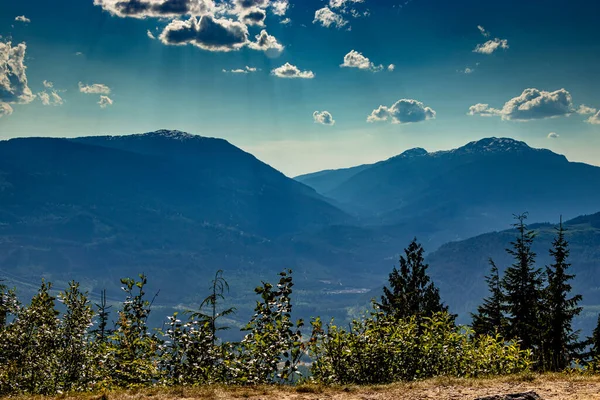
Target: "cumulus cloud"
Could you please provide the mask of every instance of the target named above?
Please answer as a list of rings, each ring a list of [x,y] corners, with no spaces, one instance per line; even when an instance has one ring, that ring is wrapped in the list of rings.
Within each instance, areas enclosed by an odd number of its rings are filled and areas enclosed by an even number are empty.
[[[248,38],[248,30],[245,24],[227,19],[216,19],[208,15],[199,18],[193,17],[186,21],[175,20],[168,24],[160,35],[160,39],[164,44],[173,45],[183,45],[190,44],[209,51],[220,51],[225,52],[237,50],[246,45]]]
[[[4,103],[19,104],[27,104],[33,101],[35,97],[29,87],[26,72],[27,67],[25,66],[24,61],[27,45],[23,43],[13,47],[11,43],[0,42],[0,102]]]
[[[490,107],[489,104],[485,104],[479,103],[475,105],[474,105],[469,108],[469,112],[467,114],[472,116],[477,115],[478,115],[486,117],[495,116],[499,116],[503,113],[502,112],[501,110]]]
[[[188,15],[193,16],[201,16],[213,13],[215,10],[215,4],[213,0],[94,0],[94,5],[99,6],[113,15],[121,17],[129,17],[142,19],[151,17],[156,18],[174,18]]]
[[[242,74],[246,74],[256,72],[258,69],[254,67],[245,66],[245,68],[227,70],[225,69],[221,70],[225,73]]]
[[[279,43],[275,37],[268,34],[266,30],[262,30],[259,34],[255,36],[256,41],[248,43],[248,47],[255,50],[263,51],[269,56],[279,56],[284,49],[284,46]]]
[[[318,23],[327,28],[333,26],[339,29],[346,25],[349,22],[340,15],[334,12],[328,7],[323,7],[315,12],[313,23]]]
[[[302,71],[297,67],[289,63],[286,63],[280,67],[276,68],[271,71],[271,74],[280,78],[293,78],[310,79],[314,78],[315,74],[311,71]]]
[[[12,108],[8,103],[0,102],[0,118],[11,115],[13,113],[13,109]]]
[[[474,72],[475,70],[473,68],[467,67],[465,69],[460,72],[463,72],[465,74],[470,74]]]
[[[149,30],[147,30],[147,35],[150,39],[155,40],[156,38],[154,34]]]
[[[556,139],[560,137],[560,135],[555,132],[550,132],[547,136],[547,138],[552,139]]]
[[[394,64],[390,64],[387,68],[389,72],[393,72],[395,70],[395,66]]]
[[[30,23],[31,21],[30,19],[23,15],[21,16],[17,16],[15,19],[15,21],[25,23]]]
[[[529,120],[549,118],[563,116],[568,116],[576,111],[573,103],[571,94],[566,89],[560,89],[553,92],[543,91],[532,88],[524,90],[521,95],[510,100],[505,103],[502,109],[491,108],[486,104],[477,104],[470,107],[468,115],[496,116],[500,116],[505,120],[525,121]]]
[[[243,11],[240,15],[240,20],[247,24],[247,25],[264,26],[264,21],[266,18],[266,11],[260,8],[254,7],[255,8],[250,8]]]
[[[486,42],[482,44],[478,44],[473,51],[477,53],[489,55],[496,51],[498,48],[507,49],[509,48],[508,41],[504,39],[495,38]]]
[[[593,124],[600,125],[600,111],[598,111],[598,112],[587,119],[586,122]]]
[[[331,126],[335,124],[335,120],[333,118],[331,113],[327,111],[315,111],[313,114],[313,118],[315,123],[317,123]]]
[[[490,35],[491,34],[487,31],[486,31],[484,27],[480,25],[477,26],[477,27],[481,34],[485,37],[489,37]]]
[[[580,105],[576,112],[581,115],[587,115],[594,114],[598,111],[596,109],[582,104],[583,105]]]
[[[401,99],[389,107],[381,105],[370,114],[367,119],[367,122],[378,122],[391,120],[392,124],[414,123],[436,118],[436,112],[429,107],[427,107],[421,102],[411,99]]]
[[[45,80],[43,82],[43,86],[48,89],[52,89],[54,86],[53,82]]]
[[[233,3],[237,6],[241,8],[252,8],[254,7],[265,8],[269,5],[270,1],[268,0],[234,0]]]
[[[100,99],[98,103],[100,106],[100,108],[104,109],[108,107],[113,105],[113,100],[107,96],[102,95],[101,97],[100,95]]]
[[[48,106],[58,106],[63,105],[64,101],[60,95],[59,96],[58,92],[53,90],[49,93],[45,91],[38,93],[37,97],[39,98],[43,105]]]
[[[285,15],[286,14],[289,7],[289,1],[287,0],[276,0],[278,1],[274,1],[271,3],[272,13],[276,15],[281,17]]]
[[[364,70],[369,70],[373,72],[378,72],[384,69],[383,65],[376,65],[361,53],[354,50],[352,50],[344,56],[344,62],[339,67],[356,68]]]
[[[81,82],[79,82],[79,90],[81,93],[90,94],[100,94],[107,95],[111,93],[111,89],[107,86],[103,84],[99,84],[97,83],[89,85],[86,85]]]

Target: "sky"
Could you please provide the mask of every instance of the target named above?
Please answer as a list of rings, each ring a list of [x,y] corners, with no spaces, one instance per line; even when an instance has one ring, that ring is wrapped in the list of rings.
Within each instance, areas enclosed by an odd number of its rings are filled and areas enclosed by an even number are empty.
[[[600,2],[593,0],[452,0],[0,0],[0,140],[32,136],[71,137],[94,135],[120,135],[171,129],[226,139],[289,176],[380,161],[417,146],[432,151],[454,148],[485,137],[510,137],[566,155],[569,160],[600,165]]]

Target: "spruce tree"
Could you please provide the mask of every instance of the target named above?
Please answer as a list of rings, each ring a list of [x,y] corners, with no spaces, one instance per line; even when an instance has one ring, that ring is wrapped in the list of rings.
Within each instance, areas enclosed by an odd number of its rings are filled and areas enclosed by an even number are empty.
[[[535,267],[536,254],[531,249],[536,234],[529,229],[525,223],[528,214],[515,215],[517,222],[513,225],[517,230],[518,234],[516,239],[511,244],[511,248],[506,249],[507,253],[513,256],[514,262],[506,271],[502,283],[506,297],[504,310],[508,316],[508,328],[507,333],[511,337],[520,339],[522,348],[535,350],[539,357],[536,346],[540,342],[541,338],[540,321],[541,323],[540,313],[542,297],[542,270]]]
[[[490,296],[484,300],[482,305],[477,308],[477,314],[472,314],[472,327],[476,334],[481,335],[487,334],[492,335],[499,333],[504,334],[506,326],[506,320],[503,311],[504,294],[502,290],[502,283],[500,277],[498,268],[491,258],[489,260],[491,267],[490,275],[486,276],[486,281],[488,285]]]
[[[582,299],[581,295],[570,296],[572,287],[569,282],[575,277],[567,272],[570,266],[567,260],[570,252],[568,242],[565,237],[565,231],[561,219],[552,247],[549,252],[554,261],[551,265],[546,267],[546,273],[548,281],[548,285],[545,291],[545,299],[543,318],[546,325],[544,333],[545,369],[553,371],[559,371],[565,369],[570,363],[575,352],[582,347],[578,340],[578,332],[573,331],[572,326],[573,318],[583,310],[577,305]]]
[[[390,288],[386,287],[382,288],[384,293],[379,306],[384,313],[391,315],[398,319],[414,316],[418,318],[428,317],[437,312],[448,312],[448,307],[442,304],[438,289],[427,274],[428,266],[425,262],[423,256],[424,250],[415,238],[404,251],[405,255],[399,257],[400,270],[394,268],[389,277]]]
[[[599,314],[597,325],[592,334],[592,337],[589,337],[587,343],[591,347],[587,354],[588,362],[591,367],[593,371],[598,371],[600,364],[600,316]]]

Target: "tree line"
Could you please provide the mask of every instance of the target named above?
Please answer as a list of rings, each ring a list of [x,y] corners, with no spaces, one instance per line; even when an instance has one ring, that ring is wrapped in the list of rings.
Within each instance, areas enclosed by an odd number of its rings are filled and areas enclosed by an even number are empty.
[[[172,314],[161,329],[149,329],[147,322],[154,301],[146,294],[147,276],[121,279],[125,298],[118,310],[112,310],[103,291],[99,304],[93,304],[77,282],[71,282],[66,290],[53,297],[51,284],[44,281],[28,304],[19,303],[15,290],[0,286],[0,395],[23,394],[50,394],[151,386],[225,384],[252,385],[310,381],[331,384],[374,384],[441,376],[476,377],[517,373],[531,370],[560,371],[572,367],[577,359],[586,360],[582,370],[595,372],[600,364],[600,324],[588,341],[580,341],[570,325],[580,310],[581,296],[570,295],[569,250],[562,222],[550,252],[555,262],[543,270],[535,267],[535,254],[530,250],[535,234],[527,229],[523,215],[516,218],[517,237],[508,250],[515,260],[502,277],[493,261],[487,281],[491,292],[473,316],[472,327],[456,326],[455,317],[441,301],[439,290],[428,275],[422,246],[414,239],[400,257],[399,268],[394,268],[379,302],[373,301],[371,309],[361,318],[353,320],[347,328],[314,317],[306,328],[303,320],[292,320],[293,279],[291,270],[281,272],[276,283],[262,282],[255,290],[257,297],[254,315],[242,329],[244,338],[236,342],[222,341],[218,332],[226,328],[220,321],[236,310],[222,306],[229,288],[221,270],[217,272],[210,286],[210,292],[198,310]],[[117,318],[112,327],[108,322],[113,313]],[[63,313],[57,310],[57,302],[62,303]]]

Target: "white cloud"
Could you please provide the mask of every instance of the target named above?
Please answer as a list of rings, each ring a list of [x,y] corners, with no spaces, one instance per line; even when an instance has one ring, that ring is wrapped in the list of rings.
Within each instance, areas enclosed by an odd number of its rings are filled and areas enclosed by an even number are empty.
[[[81,93],[90,94],[100,94],[107,95],[111,93],[111,89],[107,86],[103,84],[97,84],[86,85],[81,82],[79,82],[79,90]]]
[[[593,124],[600,125],[600,111],[598,111],[598,112],[587,119],[586,122]]]
[[[287,25],[291,23],[293,21],[289,18],[286,18],[282,20],[281,19],[280,24]]]
[[[53,82],[45,80],[43,82],[43,86],[48,89],[52,89],[54,86]]]
[[[395,69],[395,65],[393,64],[391,64],[387,67],[388,71],[393,72]]]
[[[272,2],[271,5],[272,10],[273,14],[274,14],[278,16],[284,16],[286,13],[289,7],[289,1],[287,0],[278,0]]]
[[[487,55],[491,54],[497,50],[498,48],[507,49],[509,48],[508,41],[504,39],[495,38],[486,42],[482,44],[478,44],[473,51],[474,52],[482,54],[487,54]]]
[[[9,43],[0,42],[0,102],[4,103],[19,104],[27,104],[33,101],[35,97],[28,86],[28,82],[26,74],[26,68],[24,61],[27,46],[24,42],[14,47]]]
[[[327,28],[333,26],[339,29],[346,25],[347,25],[348,21],[344,19],[341,15],[337,14],[327,7],[323,7],[315,12],[313,23],[318,23]]]
[[[168,24],[160,35],[160,39],[162,43],[170,45],[183,45],[190,44],[209,51],[218,51],[225,52],[238,50],[247,44],[248,40],[248,30],[245,24],[227,19],[216,19],[211,16],[206,15],[198,19],[193,17],[186,21],[175,20]]]
[[[370,114],[367,119],[367,122],[378,122],[391,120],[392,124],[414,123],[436,118],[436,112],[429,107],[427,107],[421,102],[411,99],[401,99],[389,107],[381,105]]]
[[[477,27],[481,34],[485,37],[489,37],[490,35],[491,34],[487,31],[486,31],[484,27],[480,25],[477,26]]]
[[[14,21],[26,23],[30,23],[31,21],[30,19],[23,15],[24,16],[17,16]]]
[[[201,16],[214,13],[216,8],[213,0],[94,0],[94,5],[99,6],[113,15],[124,18],[128,17],[144,19],[145,18],[175,18],[185,16]]]
[[[582,104],[583,105],[580,105],[576,112],[581,115],[587,115],[594,114],[598,111],[596,109]]]
[[[13,113],[13,109],[12,108],[8,103],[0,102],[0,118],[4,117],[5,116],[9,116]]]
[[[262,30],[259,34],[255,36],[256,42],[250,42],[248,45],[249,48],[256,50],[263,51],[269,56],[277,56],[281,54],[284,50],[284,46],[279,43],[275,37],[268,34],[266,30]]]
[[[252,26],[264,26],[264,22],[266,18],[266,11],[262,9],[257,7],[252,7],[254,8],[249,8],[242,11],[239,15],[239,19],[246,24]]]
[[[501,116],[503,120],[527,121],[528,120],[549,118],[563,116],[568,116],[576,111],[574,107],[571,95],[566,89],[560,89],[553,92],[543,91],[532,88],[524,90],[521,95],[510,100],[505,103],[502,109],[491,108],[488,104],[477,104],[470,107],[468,115],[495,116]]]
[[[81,52],[76,52],[75,54],[76,56],[80,56],[84,54]]]
[[[64,104],[64,100],[62,98],[58,93],[58,92],[53,90],[49,94],[45,91],[38,93],[38,97],[41,101],[43,105],[48,106],[59,106]]]
[[[555,132],[550,132],[547,136],[547,138],[552,139],[556,139],[560,137],[560,135]]]
[[[225,69],[221,70],[225,73],[242,74],[246,74],[256,72],[258,69],[254,67],[245,66],[245,68],[227,70]]]
[[[98,103],[100,106],[100,108],[104,109],[108,107],[113,105],[113,100],[111,99],[107,96],[102,95],[101,97],[100,95],[100,99]]]
[[[154,34],[149,30],[147,30],[147,35],[150,39],[155,40],[156,38]]]
[[[297,67],[289,63],[286,63],[280,67],[276,68],[271,71],[271,74],[280,78],[294,78],[311,79],[315,77],[315,74],[311,71],[302,71]]]
[[[468,67],[465,68],[465,69],[461,71],[462,73],[466,74],[470,74],[474,72],[475,70],[475,69]]]
[[[356,68],[365,70],[369,70],[373,72],[378,72],[385,68],[381,65],[376,65],[361,53],[354,50],[352,50],[344,56],[344,62],[339,67]]]
[[[476,115],[485,116],[483,117],[496,116],[500,116],[502,112],[502,111],[494,108],[490,108],[488,104],[477,103],[479,104],[474,105],[469,108],[469,112],[467,114],[472,116]]]
[[[330,112],[326,111],[318,112],[320,111],[315,111],[313,114],[313,118],[315,123],[317,123],[331,126],[335,124],[335,121],[332,116]]]

